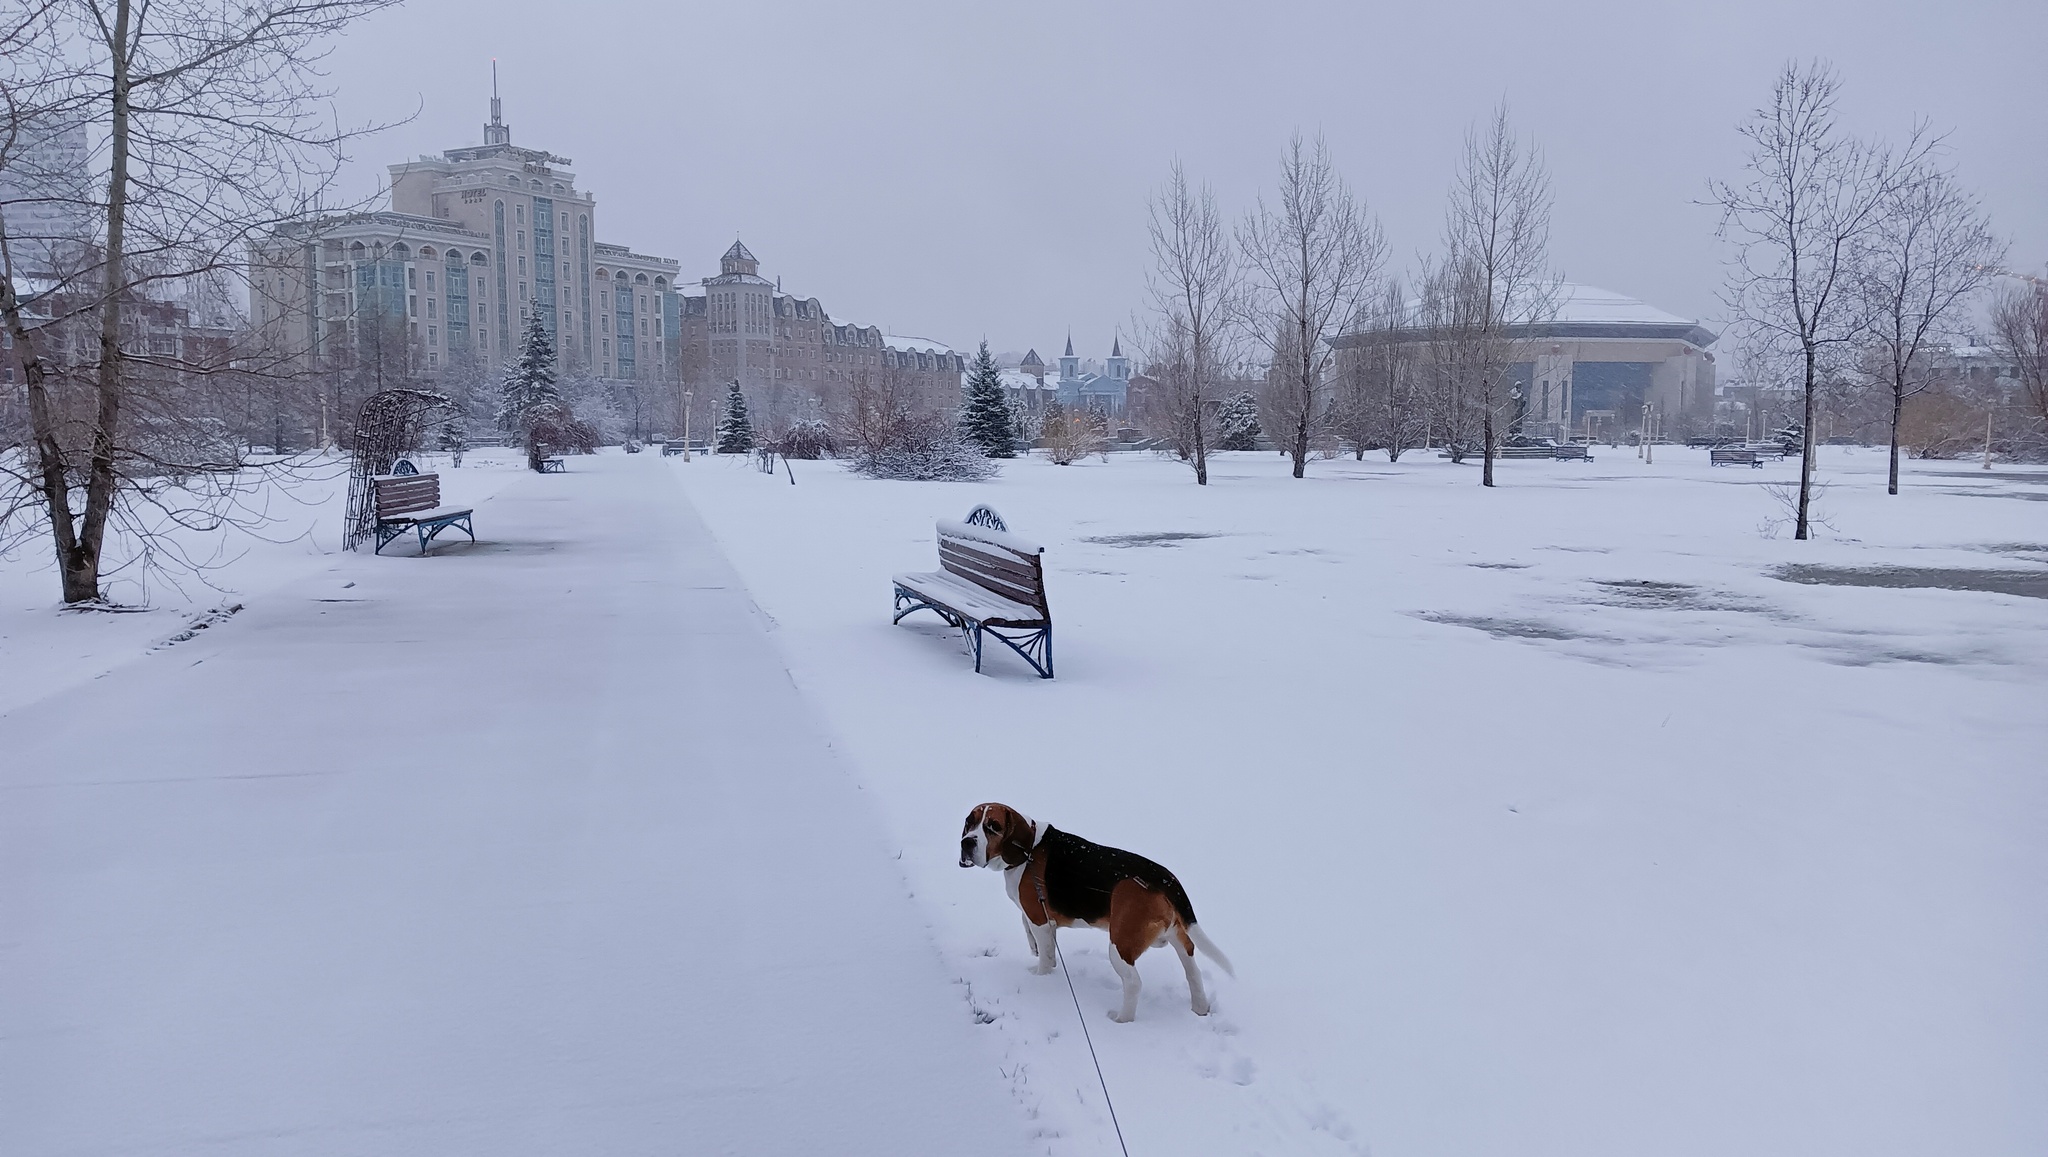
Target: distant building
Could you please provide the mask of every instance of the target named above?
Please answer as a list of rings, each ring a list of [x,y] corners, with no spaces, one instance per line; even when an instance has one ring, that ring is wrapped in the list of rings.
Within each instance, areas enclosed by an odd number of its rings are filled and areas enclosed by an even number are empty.
[[[1122,354],[1119,335],[1100,373],[1086,370],[1074,351],[1072,340],[1069,335],[1064,353],[1059,360],[1059,376],[1056,386],[1056,395],[1061,406],[1070,409],[1091,409],[1111,417],[1123,417],[1127,410],[1130,375],[1130,360]]]
[[[850,384],[887,375],[950,399],[956,392],[966,361],[946,344],[928,339],[886,334],[881,328],[831,316],[819,300],[782,293],[778,283],[760,275],[758,259],[737,239],[720,258],[718,274],[700,280],[701,291],[680,297],[678,328],[682,381],[703,392],[737,380],[773,424],[806,405],[827,403]]]
[[[680,303],[674,290],[678,262],[598,240],[595,198],[577,187],[569,158],[514,145],[495,93],[482,144],[391,165],[391,210],[302,220],[282,226],[256,246],[252,260],[252,320],[273,347],[316,367],[377,358],[432,377],[456,362],[494,368],[513,357],[528,317],[538,313],[564,369],[629,383],[675,380],[674,341]]]
[[[87,130],[84,122],[54,123],[45,118],[25,118],[13,127],[9,165],[0,169],[0,213],[4,213],[10,257],[17,277],[56,278],[72,272],[95,238],[99,217],[91,184]]]
[[[1509,368],[1511,387],[1516,393],[1509,416],[1510,431],[1559,438],[1575,435],[1608,436],[1620,429],[1635,429],[1647,401],[1666,417],[1674,433],[1684,421],[1704,426],[1713,421],[1715,405],[1715,359],[1707,349],[1719,336],[1696,320],[1679,317],[1622,294],[1582,285],[1564,284],[1551,319],[1511,329],[1510,336],[1523,344],[1532,357]],[[1369,337],[1351,332],[1330,341],[1340,352],[1362,346]]]

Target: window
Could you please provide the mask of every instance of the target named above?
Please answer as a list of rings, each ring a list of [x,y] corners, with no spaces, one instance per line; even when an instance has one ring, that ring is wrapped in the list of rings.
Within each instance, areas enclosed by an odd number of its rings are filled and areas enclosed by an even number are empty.
[[[526,235],[524,230],[518,230],[516,234],[518,248],[525,249],[526,245]]]
[[[408,296],[408,315],[416,317],[418,314],[418,298],[416,294]]]
[[[435,275],[433,271],[428,271],[425,275],[425,286],[428,291],[434,290],[435,286]]]
[[[428,325],[428,345],[438,345],[438,326]]]
[[[609,293],[601,290],[599,296],[601,309],[609,309]]]
[[[407,288],[412,289],[417,288],[416,268],[408,267],[406,271],[407,279]]]
[[[430,351],[428,355],[428,363],[430,368],[438,367],[438,353]]]
[[[527,261],[525,255],[520,255],[517,260],[518,273],[523,276],[527,271]]]
[[[520,204],[516,206],[516,221],[522,225],[525,221],[525,204]],[[515,177],[512,182],[516,186],[517,180]],[[521,233],[521,243],[523,246],[523,233]]]
[[[519,297],[522,302],[528,299],[528,291],[526,282],[522,281],[518,283],[518,293]],[[524,311],[522,308],[522,316],[524,316]]]
[[[431,296],[427,300],[427,316],[431,319],[436,317],[437,305],[437,299]]]
[[[601,340],[601,351],[604,356],[608,357],[610,353],[610,343],[608,338]]]

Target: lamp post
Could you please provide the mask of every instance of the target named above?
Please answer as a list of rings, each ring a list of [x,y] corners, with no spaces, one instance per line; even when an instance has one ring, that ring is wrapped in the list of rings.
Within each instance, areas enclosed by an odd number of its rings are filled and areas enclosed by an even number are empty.
[[[683,417],[684,448],[683,455],[686,463],[691,460],[690,435],[690,416],[692,395],[691,391],[685,390],[682,394],[684,412]]]

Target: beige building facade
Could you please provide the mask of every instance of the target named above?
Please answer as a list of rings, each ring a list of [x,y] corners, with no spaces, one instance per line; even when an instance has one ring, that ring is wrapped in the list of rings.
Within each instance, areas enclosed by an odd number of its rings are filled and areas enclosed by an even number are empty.
[[[578,186],[568,158],[514,145],[495,95],[483,143],[391,166],[391,210],[314,219],[286,224],[256,247],[252,260],[252,319],[272,346],[316,366],[376,361],[398,371],[433,376],[465,363],[493,370],[515,354],[529,318],[537,315],[553,339],[563,371],[628,382],[675,381],[675,335],[681,310],[675,284],[678,262],[598,240],[597,200]]]

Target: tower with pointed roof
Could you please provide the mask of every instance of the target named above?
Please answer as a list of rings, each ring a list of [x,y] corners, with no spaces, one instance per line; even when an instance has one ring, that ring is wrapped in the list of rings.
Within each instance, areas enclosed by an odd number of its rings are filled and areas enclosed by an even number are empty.
[[[1129,359],[1122,354],[1120,343],[1120,333],[1113,342],[1112,351],[1106,362],[1105,373],[1108,378],[1119,384],[1119,388],[1128,383],[1130,375]]]
[[[1079,359],[1075,354],[1071,334],[1069,332],[1063,354],[1059,360],[1059,375],[1062,382],[1079,379],[1080,375]]]

